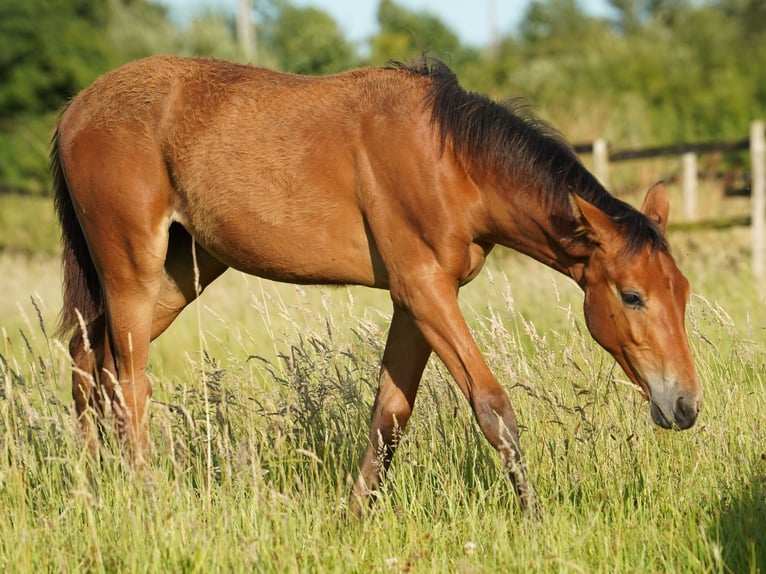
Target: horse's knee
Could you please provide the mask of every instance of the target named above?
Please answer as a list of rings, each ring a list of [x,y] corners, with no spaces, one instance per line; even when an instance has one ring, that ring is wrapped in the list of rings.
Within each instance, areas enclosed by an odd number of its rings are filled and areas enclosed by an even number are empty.
[[[475,393],[472,399],[472,405],[477,422],[488,440],[497,450],[503,450],[509,447],[514,450],[518,448],[518,428],[516,416],[506,392],[499,385],[497,388]]]
[[[412,413],[412,405],[401,392],[383,392],[382,390],[377,398],[375,406],[371,431],[373,441],[388,444],[397,439],[397,435],[401,433],[406,425]]]

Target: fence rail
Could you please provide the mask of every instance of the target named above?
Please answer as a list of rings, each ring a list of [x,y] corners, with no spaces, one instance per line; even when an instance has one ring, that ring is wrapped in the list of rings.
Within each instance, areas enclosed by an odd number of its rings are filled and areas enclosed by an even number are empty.
[[[688,153],[703,154],[719,152],[745,151],[749,149],[750,138],[735,141],[721,142],[710,142],[662,146],[638,149],[629,149],[613,151],[608,156],[610,162],[619,162],[629,160],[647,159],[672,155],[682,155]],[[575,144],[574,149],[577,154],[584,154],[593,153],[594,143]]]
[[[698,181],[697,155],[722,152],[750,151],[751,163],[751,189],[752,269],[754,277],[759,281],[763,281],[766,276],[766,140],[764,122],[757,119],[751,123],[750,138],[735,141],[682,144],[638,149],[611,150],[607,141],[602,138],[587,144],[578,144],[572,147],[580,155],[593,154],[594,174],[604,185],[608,185],[610,163],[632,160],[641,160],[667,156],[681,156],[682,172],[682,191],[685,216],[687,220],[694,220],[696,216]]]

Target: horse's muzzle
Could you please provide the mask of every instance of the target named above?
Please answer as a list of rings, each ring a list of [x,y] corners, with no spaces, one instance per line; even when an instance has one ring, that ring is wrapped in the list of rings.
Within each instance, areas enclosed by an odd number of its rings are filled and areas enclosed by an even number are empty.
[[[658,403],[650,399],[651,403],[651,415],[654,423],[663,428],[669,429],[674,428],[678,430],[684,430],[693,426],[696,421],[699,411],[699,399],[695,396],[690,396],[681,394],[675,401],[671,408],[667,409],[663,409]]]

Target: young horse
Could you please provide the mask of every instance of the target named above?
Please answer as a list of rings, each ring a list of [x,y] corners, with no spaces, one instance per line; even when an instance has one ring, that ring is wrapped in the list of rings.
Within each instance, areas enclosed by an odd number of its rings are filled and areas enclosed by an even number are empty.
[[[90,447],[98,448],[95,421],[111,405],[117,427],[140,461],[145,443],[150,382],[146,370],[149,346],[194,298],[229,267],[273,280],[299,283],[357,284],[390,290],[394,312],[382,361],[369,438],[350,502],[359,513],[389,463],[412,410],[422,373],[432,350],[443,361],[468,401],[485,436],[499,452],[525,508],[534,506],[534,493],[524,474],[516,418],[507,395],[487,366],[458,308],[458,290],[476,276],[495,243],[513,248],[573,278],[585,293],[584,310],[589,330],[650,401],[652,419],[662,427],[685,429],[695,424],[701,395],[683,322],[690,287],[671,257],[664,236],[669,204],[662,184],[650,189],[640,212],[609,195],[551,130],[479,95],[464,91],[444,63],[430,61],[355,71],[323,78],[304,77],[212,60],[156,57],[129,64],[104,76],[74,99],[61,117],[51,152],[56,205],[63,229],[64,304],[61,330],[71,335],[74,401]]]

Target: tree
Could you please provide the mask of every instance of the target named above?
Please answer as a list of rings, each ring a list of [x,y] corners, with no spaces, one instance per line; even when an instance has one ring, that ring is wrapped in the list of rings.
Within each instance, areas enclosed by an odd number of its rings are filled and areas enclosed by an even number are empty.
[[[579,56],[595,48],[600,36],[604,34],[605,28],[602,22],[587,15],[580,7],[577,0],[533,0],[530,5],[522,22],[521,29],[524,49],[536,57],[556,55],[560,56],[573,55]]]
[[[55,112],[71,97],[118,61],[107,34],[110,13],[108,0],[0,0],[0,121],[0,188],[40,192],[46,190],[47,172],[47,143]]]
[[[271,34],[266,34],[267,43],[276,58],[280,69],[303,74],[323,74],[337,72],[351,67],[354,61],[353,50],[350,44],[345,40],[341,31],[334,19],[325,12],[315,8],[300,8],[288,4],[283,6],[272,26]]]
[[[381,64],[391,59],[406,61],[418,57],[425,52],[446,60],[460,59],[464,54],[459,37],[436,16],[428,12],[417,12],[401,7],[392,0],[380,0],[378,12],[379,33],[371,39],[371,59],[373,63]]]
[[[163,6],[147,0],[110,0],[109,39],[120,63],[137,59],[160,53],[173,53],[179,51],[184,43],[179,30],[173,26],[168,17],[167,9]]]
[[[105,32],[109,21],[108,0],[27,0],[20,2],[13,0],[0,0],[0,119],[10,119],[21,113],[41,113],[55,109],[115,62],[115,54]]]
[[[189,26],[181,35],[182,48],[178,51],[184,55],[214,57],[231,60],[237,60],[245,57],[239,47],[235,36],[233,20],[226,18],[224,14],[207,13],[195,17]]]
[[[628,34],[636,32],[639,28],[644,16],[643,9],[642,0],[609,0],[609,4],[619,12],[619,23],[623,31]]]

